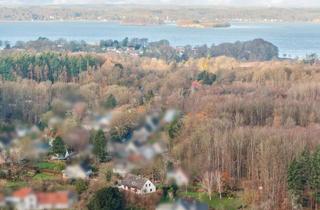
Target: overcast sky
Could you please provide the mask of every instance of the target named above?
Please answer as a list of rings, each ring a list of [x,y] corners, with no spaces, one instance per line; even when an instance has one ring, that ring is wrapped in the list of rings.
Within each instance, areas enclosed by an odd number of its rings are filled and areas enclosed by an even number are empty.
[[[109,4],[167,4],[190,5],[211,5],[234,6],[267,6],[290,7],[320,7],[320,0],[0,0],[0,4],[14,5],[15,4],[25,5],[36,4],[104,4],[102,3]]]

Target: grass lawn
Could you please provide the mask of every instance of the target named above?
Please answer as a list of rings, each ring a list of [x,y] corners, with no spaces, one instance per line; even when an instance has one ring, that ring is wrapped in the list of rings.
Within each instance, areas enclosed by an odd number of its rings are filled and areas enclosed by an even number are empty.
[[[63,170],[65,167],[66,166],[62,163],[56,162],[40,162],[36,164],[36,167],[40,169],[46,169],[50,170],[59,171]]]
[[[40,174],[36,174],[33,178],[35,180],[51,180],[57,178],[53,175],[44,173],[38,173]]]
[[[6,188],[15,189],[17,189],[28,186],[28,183],[23,181],[11,181],[6,183]]]
[[[209,198],[206,193],[190,192],[182,192],[181,195],[183,197],[190,197],[202,202],[206,203],[211,207],[218,210],[235,210],[240,206],[243,204],[240,198],[226,198],[218,199],[220,198],[216,195],[213,196],[211,200]]]

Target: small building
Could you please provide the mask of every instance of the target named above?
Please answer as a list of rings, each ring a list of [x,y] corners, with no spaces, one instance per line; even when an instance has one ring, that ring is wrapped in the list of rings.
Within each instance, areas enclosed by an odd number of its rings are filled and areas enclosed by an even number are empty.
[[[129,174],[124,179],[120,181],[119,186],[119,188],[125,190],[133,192],[137,194],[147,194],[156,192],[156,188],[154,184],[149,180],[140,176]]]
[[[89,179],[93,172],[91,167],[87,165],[83,164],[78,164],[80,165],[75,165],[69,166],[64,170],[62,172],[63,178],[66,179]]]
[[[72,206],[74,201],[75,201],[74,195],[71,193],[63,191],[63,192],[36,193],[37,201],[37,209],[68,209]]]
[[[124,177],[132,171],[135,167],[136,166],[129,161],[123,160],[117,160],[114,165],[113,169],[113,173],[120,175],[122,177]]]
[[[169,182],[173,182],[179,186],[187,186],[189,182],[189,178],[188,177],[181,168],[176,169],[172,170],[167,173],[167,181]]]
[[[67,160],[71,159],[72,156],[76,154],[73,152],[69,152],[67,148],[65,154],[56,154],[51,156],[51,160]]]
[[[0,152],[0,165],[2,165],[6,163],[7,162],[6,159],[5,155],[1,152],[1,149]]]
[[[4,207],[6,203],[5,202],[5,198],[3,194],[1,192],[0,194],[0,207]]]
[[[36,209],[37,205],[36,195],[34,194],[32,189],[30,188],[23,188],[14,192],[13,193],[11,197],[7,198],[7,201],[15,206],[17,210],[23,210]]]
[[[65,191],[57,192],[35,192],[30,188],[22,188],[22,189],[15,191],[11,196],[6,198],[6,202],[15,206],[18,210],[51,209],[70,209],[75,201],[75,197],[74,194]]]
[[[198,81],[193,81],[191,87],[191,93],[194,93],[202,88],[202,84]]]

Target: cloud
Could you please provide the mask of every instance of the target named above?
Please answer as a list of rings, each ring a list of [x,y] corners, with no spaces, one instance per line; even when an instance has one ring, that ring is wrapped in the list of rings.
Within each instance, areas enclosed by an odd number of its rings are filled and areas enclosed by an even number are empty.
[[[93,4],[103,4],[107,2],[104,0],[89,0],[91,1],[87,0],[53,0],[52,4],[90,4],[88,3]]]
[[[265,6],[296,7],[320,7],[320,0],[195,0],[137,0],[0,0],[0,4],[14,5],[15,4],[25,5],[36,4],[64,4],[62,5],[69,4],[168,4],[189,5],[213,5],[236,6]]]

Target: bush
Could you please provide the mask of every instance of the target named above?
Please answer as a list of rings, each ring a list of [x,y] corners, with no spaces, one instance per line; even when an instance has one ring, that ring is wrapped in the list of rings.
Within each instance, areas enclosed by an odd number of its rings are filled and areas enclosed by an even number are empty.
[[[113,173],[111,170],[107,170],[106,175],[106,179],[109,183],[112,179]]]
[[[76,190],[78,194],[82,194],[84,192],[88,189],[88,183],[85,181],[81,179],[77,179],[79,180],[76,180],[75,185]]]
[[[178,136],[179,132],[182,127],[182,123],[181,119],[177,118],[169,125],[168,132],[168,134],[171,139],[173,139]]]
[[[0,170],[0,179],[5,179],[6,177],[6,173],[4,171]]]
[[[202,72],[198,74],[197,79],[198,81],[202,81],[204,83],[202,84],[208,85],[212,85],[216,80],[216,75],[212,73],[206,71],[202,71]]]

